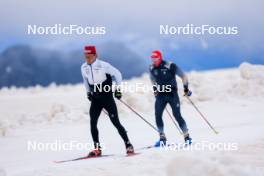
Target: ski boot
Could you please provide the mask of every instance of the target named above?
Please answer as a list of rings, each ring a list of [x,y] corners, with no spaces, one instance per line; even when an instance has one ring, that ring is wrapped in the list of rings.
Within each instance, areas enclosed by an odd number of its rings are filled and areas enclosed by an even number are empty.
[[[135,154],[134,153],[134,148],[132,144],[128,141],[127,143],[126,141],[126,151],[127,155]]]
[[[165,134],[166,133],[160,133],[160,140],[156,142],[154,146],[157,147],[161,147],[165,145],[166,145],[167,141]]]
[[[186,145],[191,145],[192,143],[192,139],[189,134],[190,133],[186,133],[185,135],[184,133],[184,140]]]
[[[103,154],[102,153],[100,148],[95,148],[95,149],[90,152],[89,151],[88,157],[99,157]]]

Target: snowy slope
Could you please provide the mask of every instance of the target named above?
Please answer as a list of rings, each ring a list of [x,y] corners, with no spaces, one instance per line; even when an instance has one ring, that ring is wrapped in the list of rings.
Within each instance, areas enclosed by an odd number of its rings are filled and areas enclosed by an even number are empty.
[[[89,103],[86,99],[83,85],[51,86],[47,88],[37,87],[25,89],[1,89],[0,94],[0,150],[0,176],[60,175],[80,176],[85,175],[193,175],[213,175],[217,176],[228,175],[264,175],[264,145],[263,128],[264,120],[263,116],[264,92],[264,66],[252,65],[244,63],[239,68],[204,72],[192,72],[188,74],[193,92],[193,100],[220,133],[216,135],[212,132],[185,98],[181,96],[182,104],[182,112],[189,126],[191,135],[196,143],[207,141],[215,143],[224,142],[238,143],[238,150],[232,151],[196,151],[186,151],[182,150],[174,151],[167,151],[156,149],[142,151],[142,154],[131,158],[113,157],[59,164],[55,164],[51,161],[72,158],[85,155],[88,150],[52,151],[27,151],[27,141],[48,142],[58,141],[62,142],[77,141],[83,143],[91,142],[88,111]],[[159,138],[155,132],[123,105],[117,102],[121,121],[128,130],[128,134],[135,147],[139,148],[153,143]],[[126,150],[117,132],[112,126],[107,116],[103,113],[98,123],[101,141],[105,143],[106,149],[103,153],[122,155]],[[125,93],[122,99],[140,112],[144,117],[154,124],[154,98],[151,92],[145,93]],[[170,142],[183,142],[182,138],[169,119],[168,115],[164,112],[165,130]],[[150,84],[148,75],[144,75],[140,78],[135,78],[127,82],[130,84],[140,83]],[[179,89],[180,95],[183,89]]]

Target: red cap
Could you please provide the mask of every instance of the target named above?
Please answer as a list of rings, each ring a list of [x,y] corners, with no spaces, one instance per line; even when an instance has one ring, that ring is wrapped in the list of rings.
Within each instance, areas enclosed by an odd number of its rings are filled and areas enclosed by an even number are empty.
[[[152,52],[151,58],[154,58],[152,59],[157,58],[158,58],[162,60],[162,55],[160,51],[156,50]]]
[[[84,53],[87,54],[96,54],[96,50],[95,46],[85,46],[84,49]]]

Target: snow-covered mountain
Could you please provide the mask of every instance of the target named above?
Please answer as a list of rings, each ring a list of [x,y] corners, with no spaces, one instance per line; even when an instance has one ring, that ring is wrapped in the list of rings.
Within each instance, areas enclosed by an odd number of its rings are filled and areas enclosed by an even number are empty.
[[[80,65],[84,62],[84,58],[82,49],[62,50],[39,48],[32,47],[28,45],[17,45],[10,47],[0,53],[0,88],[13,86],[22,87],[37,86],[35,85],[47,86],[52,83],[61,84],[74,84],[82,82],[80,70]],[[139,76],[148,70],[147,62],[134,52],[120,42],[108,42],[98,46],[98,54],[100,59],[105,60],[113,65],[123,72],[123,78],[128,79],[134,76]]]
[[[199,150],[187,151],[183,150],[169,151],[154,149],[142,151],[140,155],[129,158],[117,157],[104,158],[61,164],[53,164],[53,160],[68,159],[87,154],[88,150],[28,151],[28,141],[47,142],[53,142],[57,140],[64,142],[74,140],[82,143],[91,142],[89,123],[89,103],[86,97],[84,88],[82,84],[61,86],[52,85],[45,88],[41,87],[0,89],[0,147],[0,176],[4,176],[63,175],[73,176],[92,175],[149,175],[153,176],[168,175],[207,175],[213,176],[234,175],[238,176],[245,175],[264,175],[264,159],[262,155],[264,151],[263,123],[264,83],[264,66],[244,63],[238,68],[201,72],[189,72],[190,87],[193,92],[192,99],[199,108],[220,133],[216,135],[211,131],[185,97],[180,96],[182,105],[182,113],[188,125],[195,144],[204,141],[215,143],[237,143],[237,150],[231,151],[219,151]],[[158,135],[141,120],[121,103],[117,101],[120,119],[128,131],[128,134],[136,149],[152,144],[158,139]],[[105,154],[123,154],[125,150],[121,139],[106,115],[102,114],[98,123],[101,141],[105,143],[106,147]],[[154,125],[154,98],[151,92],[146,93],[138,92],[134,93],[124,93],[123,99]],[[170,121],[168,115],[164,112],[165,131],[170,142],[183,142],[182,137]],[[150,85],[148,74],[141,77],[129,80],[128,84],[142,83]],[[179,79],[179,95],[183,93]]]

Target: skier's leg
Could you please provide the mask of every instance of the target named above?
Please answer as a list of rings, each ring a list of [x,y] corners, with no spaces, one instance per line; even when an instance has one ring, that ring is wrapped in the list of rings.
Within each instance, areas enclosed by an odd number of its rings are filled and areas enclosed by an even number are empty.
[[[164,145],[166,145],[167,140],[164,132],[164,126],[162,118],[162,115],[166,105],[167,104],[166,97],[162,96],[158,96],[156,97],[155,106],[155,112],[156,124],[159,131],[160,138],[159,141],[158,141],[153,145],[156,147],[160,147]]]
[[[173,114],[179,125],[181,129],[184,134],[188,134],[188,129],[186,123],[181,114],[180,109],[180,103],[178,93],[174,93],[174,95],[169,102],[172,109]]]
[[[97,125],[98,119],[100,115],[102,109],[102,105],[98,102],[96,100],[91,102],[90,111],[90,127],[93,140],[95,148],[98,148],[100,144],[99,143],[99,137]]]
[[[115,102],[113,98],[114,97],[111,97],[107,99],[104,104],[104,107],[108,113],[109,116],[111,121],[118,131],[120,135],[124,141],[127,146],[127,143],[129,143],[129,141],[126,130],[125,129],[120,122],[118,115],[117,107]]]
[[[157,127],[160,133],[164,133],[164,126],[163,122],[162,117],[163,112],[167,103],[164,99],[165,98],[161,96],[157,96],[156,98],[155,105],[155,118]]]

